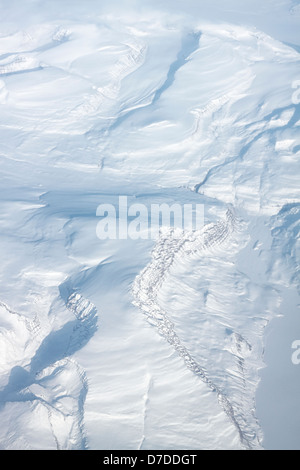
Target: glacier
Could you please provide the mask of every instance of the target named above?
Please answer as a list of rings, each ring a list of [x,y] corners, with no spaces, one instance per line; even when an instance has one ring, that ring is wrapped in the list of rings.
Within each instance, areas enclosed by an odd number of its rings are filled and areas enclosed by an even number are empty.
[[[0,240],[0,448],[5,450],[44,449],[70,450],[225,449],[299,449],[300,425],[299,366],[292,363],[293,343],[300,339],[299,317],[300,145],[300,2],[296,0],[192,0],[167,2],[110,1],[0,0]],[[99,204],[117,205],[119,196],[126,196],[130,204],[203,204],[206,222],[201,230],[176,232],[165,227],[157,239],[99,239],[96,234]]]

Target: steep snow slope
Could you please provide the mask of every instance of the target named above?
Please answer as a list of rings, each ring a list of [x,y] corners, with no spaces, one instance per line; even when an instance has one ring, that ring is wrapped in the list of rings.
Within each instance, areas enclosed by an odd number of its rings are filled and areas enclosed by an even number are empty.
[[[135,2],[72,2],[15,0],[8,3],[0,0],[0,159],[1,163],[0,214],[1,257],[0,272],[0,447],[7,449],[117,449],[185,449],[297,447],[299,398],[295,392],[299,386],[297,367],[291,364],[291,342],[300,338],[296,313],[299,305],[299,132],[300,110],[293,86],[299,79],[299,1],[217,1],[153,2],[151,7]],[[96,235],[98,204],[118,204],[118,196],[126,194],[130,203],[205,204],[205,227],[201,231],[176,233],[166,228],[157,240],[99,240]]]

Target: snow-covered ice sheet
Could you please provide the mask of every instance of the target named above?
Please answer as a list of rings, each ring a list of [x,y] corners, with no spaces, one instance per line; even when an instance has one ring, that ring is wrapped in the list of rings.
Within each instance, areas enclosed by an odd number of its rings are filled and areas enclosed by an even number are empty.
[[[300,1],[215,0],[159,2],[117,1],[0,0],[0,257],[0,447],[4,449],[238,449],[299,448],[300,417],[299,366],[292,363],[292,342],[300,340],[299,315],[299,256],[300,54]],[[127,196],[130,204],[204,204],[206,226],[194,232],[163,230],[158,240],[101,240],[96,236],[98,205],[117,204],[119,196]]]

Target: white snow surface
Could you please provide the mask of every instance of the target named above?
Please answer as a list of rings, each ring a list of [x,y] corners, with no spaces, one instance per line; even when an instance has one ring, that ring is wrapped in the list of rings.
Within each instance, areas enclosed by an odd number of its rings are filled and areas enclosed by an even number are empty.
[[[246,449],[299,448],[300,417],[299,368],[291,363],[292,342],[300,339],[299,317],[300,105],[295,101],[293,83],[300,80],[300,3],[295,0],[192,0],[168,2],[47,0],[0,0],[0,255],[0,449]],[[205,225],[202,231],[175,233],[164,229],[157,240],[99,240],[96,235],[98,204],[117,204],[120,195],[128,196],[129,203],[205,204]]]

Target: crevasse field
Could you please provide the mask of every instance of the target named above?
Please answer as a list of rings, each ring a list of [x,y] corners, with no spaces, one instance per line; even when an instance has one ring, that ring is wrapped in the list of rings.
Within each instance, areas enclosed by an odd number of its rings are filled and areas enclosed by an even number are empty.
[[[300,357],[294,349],[300,346],[299,296],[300,166],[300,2],[296,0],[212,0],[158,1],[0,0],[0,373],[0,448],[7,449],[300,449]],[[118,205],[119,196],[127,196],[129,204],[203,204],[206,222],[202,229],[173,235],[175,230],[164,228],[156,239],[98,239],[96,232],[99,221],[96,210],[100,204]]]

